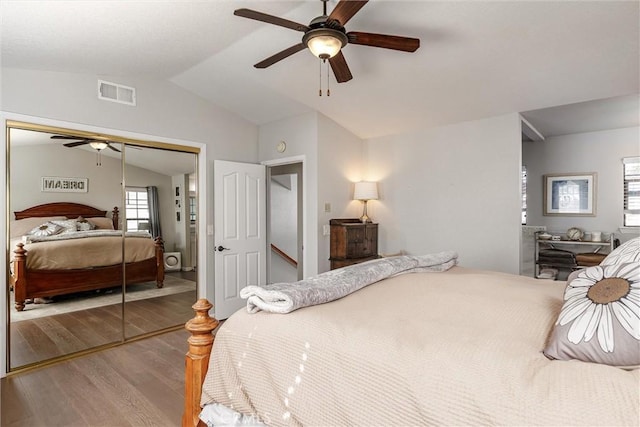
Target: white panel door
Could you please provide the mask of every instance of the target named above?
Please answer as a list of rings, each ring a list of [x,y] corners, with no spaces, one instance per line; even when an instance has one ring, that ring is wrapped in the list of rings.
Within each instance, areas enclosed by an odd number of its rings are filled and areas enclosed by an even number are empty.
[[[215,316],[219,319],[225,319],[247,303],[240,296],[240,291],[245,285],[266,285],[266,197],[265,166],[216,160],[214,164],[214,200],[215,284]]]

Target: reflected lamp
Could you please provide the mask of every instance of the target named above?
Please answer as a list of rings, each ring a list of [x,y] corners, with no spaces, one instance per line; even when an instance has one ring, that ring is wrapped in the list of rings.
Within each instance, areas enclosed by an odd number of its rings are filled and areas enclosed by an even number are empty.
[[[92,148],[98,151],[100,151],[106,148],[109,145],[105,142],[99,141],[93,141],[88,144],[92,147]]]

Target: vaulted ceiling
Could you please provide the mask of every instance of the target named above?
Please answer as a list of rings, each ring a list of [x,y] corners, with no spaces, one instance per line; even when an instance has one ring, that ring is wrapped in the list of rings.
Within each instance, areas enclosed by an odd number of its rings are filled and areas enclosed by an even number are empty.
[[[354,79],[338,85],[332,75],[330,80],[331,96],[317,96],[320,82],[319,60],[304,50],[266,69],[256,69],[252,65],[300,41],[301,32],[233,16],[234,8],[249,8],[305,24],[322,13],[321,1],[206,1],[186,0],[164,1],[20,1],[4,0],[0,2],[1,66],[6,67],[93,74],[101,76],[165,79],[247,119],[258,125],[316,109],[362,138],[366,138],[509,113],[543,109],[587,101],[623,97],[626,117],[636,116],[628,125],[637,126],[640,61],[639,1],[370,1],[347,23],[347,30],[409,36],[421,39],[421,46],[415,54],[348,44],[343,50]],[[600,114],[615,114],[616,108],[595,109]],[[323,85],[326,89],[326,69],[322,70]],[[328,0],[329,12],[337,1]]]

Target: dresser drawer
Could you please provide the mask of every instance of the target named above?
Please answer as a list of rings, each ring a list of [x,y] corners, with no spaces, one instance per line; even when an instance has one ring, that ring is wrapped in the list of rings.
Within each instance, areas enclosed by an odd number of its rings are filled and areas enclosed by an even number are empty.
[[[330,221],[331,236],[330,245],[330,259],[332,263],[332,269],[341,267],[346,263],[354,263],[346,261],[342,262],[341,260],[357,260],[361,263],[363,258],[371,259],[377,257],[378,251],[377,245],[378,237],[378,224],[370,223],[363,223],[356,219],[334,219]]]

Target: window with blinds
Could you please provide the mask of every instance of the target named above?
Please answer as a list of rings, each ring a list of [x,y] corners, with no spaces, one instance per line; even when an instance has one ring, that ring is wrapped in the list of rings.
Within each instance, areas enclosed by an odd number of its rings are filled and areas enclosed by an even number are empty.
[[[149,231],[149,206],[146,188],[127,187],[125,190],[126,216],[126,231]]]
[[[623,159],[624,187],[624,220],[623,225],[630,227],[640,227],[640,157],[629,157]]]

